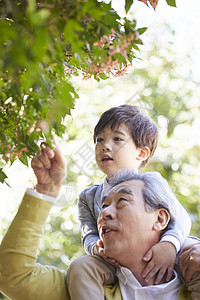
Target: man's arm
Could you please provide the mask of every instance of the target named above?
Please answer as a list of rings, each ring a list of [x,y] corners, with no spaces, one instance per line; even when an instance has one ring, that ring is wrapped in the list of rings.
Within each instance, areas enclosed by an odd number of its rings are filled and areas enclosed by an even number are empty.
[[[12,299],[21,300],[33,300],[37,299],[48,300],[64,300],[68,299],[65,282],[65,273],[51,266],[43,266],[36,263],[38,245],[43,233],[43,228],[52,205],[48,202],[26,194],[14,219],[4,238],[0,247],[0,290],[6,295]]]
[[[43,232],[43,228],[52,205],[50,202],[40,199],[30,195],[26,194],[15,217],[2,242],[0,248],[0,290],[12,299],[21,300],[33,300],[37,299],[48,300],[64,300],[69,299],[65,282],[65,272],[51,266],[43,266],[36,263],[38,245]],[[46,146],[42,148],[42,153],[32,160],[32,165],[38,181],[36,188],[38,192],[55,197],[59,191],[63,177],[66,170],[66,165],[60,151],[57,147],[53,150]]]

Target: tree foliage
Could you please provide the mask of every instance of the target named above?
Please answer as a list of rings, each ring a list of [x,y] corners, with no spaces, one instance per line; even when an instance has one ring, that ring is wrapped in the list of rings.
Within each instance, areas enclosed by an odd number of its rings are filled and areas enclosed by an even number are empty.
[[[0,142],[1,148],[0,157],[11,164],[17,158],[27,165],[27,158],[35,154],[39,148],[37,143],[41,139],[46,139],[51,145],[52,133],[62,136],[66,128],[64,121],[65,115],[70,113],[78,96],[75,88],[71,83],[70,79],[72,75],[79,76],[80,74],[87,79],[93,77],[97,80],[106,79],[112,74],[119,76],[126,74],[126,68],[137,57],[138,45],[142,44],[141,35],[147,28],[137,28],[135,19],[121,18],[109,3],[100,2],[92,0],[65,1],[61,0],[42,1],[37,4],[35,0],[19,1],[0,1],[0,106]],[[130,8],[133,1],[126,0],[125,5],[126,13]],[[5,175],[1,168],[0,173],[0,181],[3,182]],[[149,3],[155,8],[158,1],[150,0]],[[173,1],[167,0],[169,4]],[[145,0],[141,1],[148,4]]]

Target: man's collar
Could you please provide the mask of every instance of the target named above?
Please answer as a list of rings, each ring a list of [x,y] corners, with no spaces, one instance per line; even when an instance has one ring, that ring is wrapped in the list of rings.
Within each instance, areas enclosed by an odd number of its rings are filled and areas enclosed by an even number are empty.
[[[134,281],[134,285],[139,287],[143,287],[141,285],[130,270],[129,269],[125,267],[119,266],[117,269],[116,274],[119,280],[120,280],[125,286],[130,277],[132,282],[133,281]],[[156,285],[159,288],[163,287],[163,285],[169,284],[171,281],[171,285],[173,281],[175,283],[177,280],[178,276],[175,270],[173,272],[174,278],[170,281],[162,284]]]

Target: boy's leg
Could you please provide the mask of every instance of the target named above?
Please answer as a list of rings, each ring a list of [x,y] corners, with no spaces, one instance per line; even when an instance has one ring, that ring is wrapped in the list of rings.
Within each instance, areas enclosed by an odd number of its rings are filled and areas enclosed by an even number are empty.
[[[186,285],[188,290],[191,292],[191,296],[192,300],[200,300],[200,272],[196,272],[193,276],[190,282],[188,283],[185,281],[180,270],[179,265],[175,265],[175,269],[179,276],[182,282]]]
[[[193,276],[191,281],[187,284],[186,284],[188,289],[191,293],[192,300],[199,300],[200,298],[200,272],[196,272]]]
[[[84,300],[93,299],[97,300],[104,299],[104,293],[103,284],[107,285],[115,283],[117,279],[115,273],[115,268],[113,267],[104,260],[97,256],[86,255],[78,258],[72,262],[67,271],[67,283],[70,296],[71,300],[78,300],[76,299]]]

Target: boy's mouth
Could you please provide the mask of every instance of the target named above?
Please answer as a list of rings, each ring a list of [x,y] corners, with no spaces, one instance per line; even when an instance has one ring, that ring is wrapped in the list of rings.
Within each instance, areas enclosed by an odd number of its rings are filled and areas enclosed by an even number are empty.
[[[105,154],[101,160],[102,162],[106,161],[113,160],[110,156],[106,155]]]

